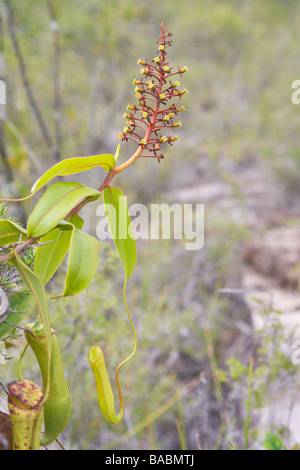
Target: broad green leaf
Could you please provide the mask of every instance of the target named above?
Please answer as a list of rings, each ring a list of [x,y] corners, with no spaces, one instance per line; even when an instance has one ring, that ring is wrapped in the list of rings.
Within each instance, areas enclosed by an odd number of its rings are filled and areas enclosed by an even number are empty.
[[[55,297],[63,297],[75,295],[84,290],[94,277],[97,267],[98,261],[99,245],[97,239],[90,235],[82,232],[75,227],[74,226],[70,242],[68,264],[64,290],[64,293]]]
[[[19,255],[13,251],[14,259],[10,261],[17,269],[23,278],[31,293],[33,297],[37,307],[39,314],[40,319],[43,325],[47,347],[47,358],[49,374],[47,375],[50,377],[50,369],[51,347],[51,328],[46,293],[43,285],[41,281],[31,269],[24,263]],[[50,378],[44,391],[44,402],[47,398],[49,393],[50,387]]]
[[[44,235],[57,226],[58,223],[67,216],[70,211],[83,199],[88,197],[95,201],[101,194],[97,190],[75,182],[58,182],[52,184],[45,192],[34,208],[28,220],[27,231],[28,237],[38,237]]]
[[[68,226],[69,231],[62,231],[60,225],[43,236],[40,240],[40,244],[45,244],[38,247],[35,258],[34,271],[37,276],[42,280],[43,286],[47,284],[57,270],[63,260],[69,248],[73,227],[75,226],[80,229],[83,227],[84,220],[79,215],[75,215],[69,219],[69,223],[64,224],[65,228]]]
[[[137,254],[136,249],[136,245],[133,234],[130,216],[129,215],[126,198],[120,189],[109,186],[104,189],[103,194],[105,208],[111,233],[117,248],[124,270],[126,279],[128,279],[132,273],[135,267]]]
[[[20,237],[23,239],[27,236],[27,233],[25,229],[18,224],[9,220],[5,219],[1,219],[0,222],[0,245],[3,246],[8,244],[15,243],[19,241]]]
[[[107,171],[108,171],[114,168],[115,162],[114,156],[110,154],[105,154],[101,155],[97,155],[84,157],[77,157],[63,160],[56,164],[45,172],[34,184],[31,190],[32,194],[40,189],[46,184],[53,179],[58,176],[62,176],[75,174],[89,170],[98,166],[102,167]]]

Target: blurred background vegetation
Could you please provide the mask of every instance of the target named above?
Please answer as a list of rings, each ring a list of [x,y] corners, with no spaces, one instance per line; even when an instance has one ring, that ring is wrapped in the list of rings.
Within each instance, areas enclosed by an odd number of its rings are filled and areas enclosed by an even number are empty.
[[[190,92],[182,100],[186,110],[181,118],[180,141],[165,152],[165,158],[159,166],[153,159],[140,159],[114,181],[128,197],[128,203],[205,203],[205,244],[200,251],[186,251],[184,240],[138,240],[138,263],[128,285],[129,299],[138,337],[138,354],[121,374],[126,406],[126,417],[121,425],[113,428],[105,422],[98,407],[93,379],[88,363],[88,350],[98,340],[105,351],[112,380],[115,367],[131,350],[132,338],[122,300],[123,273],[113,246],[101,240],[98,276],[83,294],[50,305],[53,324],[59,337],[66,374],[73,401],[72,415],[62,438],[63,445],[72,449],[209,449],[271,446],[259,424],[259,409],[286,389],[297,389],[297,370],[280,348],[284,333],[280,315],[257,332],[253,327],[249,306],[242,295],[222,295],[220,289],[228,287],[242,288],[246,249],[256,236],[274,225],[297,225],[300,189],[299,108],[291,103],[291,85],[300,75],[299,26],[300,3],[295,0],[250,1],[230,0],[158,0],[134,2],[130,0],[17,1],[1,2],[1,45],[0,78],[6,81],[7,101],[0,125],[1,149],[0,197],[25,197],[41,172],[62,158],[104,153],[114,153],[119,142],[118,134],[124,126],[123,114],[128,104],[134,102],[133,79],[139,76],[138,58],[154,57],[161,20],[174,35],[169,57],[174,67],[188,65],[189,71],[180,82]],[[94,235],[98,220],[95,203],[84,209],[85,229]],[[9,204],[9,212],[24,223],[34,203],[29,201],[20,206]],[[104,177],[100,170],[82,175],[81,181],[97,187]],[[15,376],[15,361],[8,361],[0,370],[2,382]],[[287,446],[295,445],[287,427],[272,429]],[[27,358],[24,366],[32,379],[38,374],[34,359]],[[120,160],[125,161],[135,147],[122,142]],[[51,289],[61,291],[62,275],[52,280]],[[249,380],[249,360],[255,358],[253,377]],[[264,319],[271,312],[262,305],[261,312]]]

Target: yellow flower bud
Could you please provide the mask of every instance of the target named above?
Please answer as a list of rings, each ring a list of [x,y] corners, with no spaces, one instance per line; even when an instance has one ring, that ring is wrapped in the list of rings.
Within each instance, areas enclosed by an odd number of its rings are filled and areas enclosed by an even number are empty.
[[[186,72],[187,70],[188,72],[188,68],[189,67],[185,66],[179,70],[179,74],[180,72],[181,74]]]

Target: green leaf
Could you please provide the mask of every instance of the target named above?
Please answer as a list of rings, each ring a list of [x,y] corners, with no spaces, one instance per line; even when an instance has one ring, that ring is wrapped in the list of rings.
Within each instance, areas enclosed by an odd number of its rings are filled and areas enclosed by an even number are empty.
[[[29,218],[27,228],[27,233],[29,238],[42,236],[57,226],[58,223],[67,216],[70,211],[83,199],[88,197],[95,201],[101,194],[97,190],[75,182],[58,182],[51,185],[46,191],[36,205]]]
[[[84,290],[92,280],[96,272],[98,262],[99,246],[97,239],[90,235],[82,232],[75,227],[74,226],[70,242],[68,265],[64,289],[64,293],[53,298],[71,296],[77,294]]]
[[[102,155],[98,155],[83,157],[77,157],[63,160],[56,164],[45,172],[34,184],[31,190],[32,194],[37,191],[54,178],[58,176],[62,176],[75,174],[89,170],[98,166],[103,167],[107,172],[114,168],[115,162],[114,156],[110,154],[104,154]]]
[[[116,163],[118,159],[120,154],[121,143],[119,143],[117,147],[117,148],[116,152],[114,156],[115,161]]]
[[[75,215],[69,219],[69,223],[64,224],[65,227],[68,227],[68,231],[62,231],[60,225],[56,228],[52,230],[40,239],[40,243],[46,245],[39,246],[36,252],[34,268],[34,272],[42,281],[43,285],[47,284],[57,270],[68,251],[72,234],[72,231],[75,226],[80,229],[83,227],[84,221],[80,216]]]
[[[50,369],[51,347],[51,328],[46,293],[43,285],[41,281],[31,269],[24,263],[19,255],[13,251],[14,259],[10,261],[18,270],[20,274],[23,278],[29,289],[35,301],[44,330],[47,347],[47,354],[48,376],[50,377]],[[48,396],[50,388],[50,379],[49,379],[44,391],[44,396],[43,401],[47,401]]]
[[[264,447],[268,450],[282,450],[283,446],[283,443],[279,437],[272,433],[267,431],[265,435]]]
[[[120,189],[109,186],[104,189],[103,194],[105,208],[111,233],[117,248],[124,270],[126,279],[128,279],[132,273],[135,267],[137,255],[136,244],[134,239],[132,227],[127,205],[126,198]]]
[[[6,219],[2,219],[1,221],[0,219],[0,246],[3,246],[9,244],[18,242],[21,236],[22,239],[27,236],[27,233],[25,229],[18,224]]]

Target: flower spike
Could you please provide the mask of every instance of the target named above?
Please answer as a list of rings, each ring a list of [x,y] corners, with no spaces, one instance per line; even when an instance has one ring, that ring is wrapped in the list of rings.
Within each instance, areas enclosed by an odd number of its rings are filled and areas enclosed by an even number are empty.
[[[159,162],[163,155],[161,152],[162,147],[165,143],[172,145],[175,140],[179,140],[177,136],[165,136],[160,132],[167,127],[173,130],[181,125],[181,121],[176,122],[172,121],[179,112],[186,110],[183,106],[176,107],[174,100],[179,99],[187,93],[187,89],[179,90],[180,83],[177,79],[173,80],[177,75],[181,76],[189,69],[186,67],[178,68],[177,72],[172,72],[172,68],[167,60],[167,48],[171,46],[172,42],[170,39],[172,35],[161,22],[161,33],[157,42],[158,48],[156,57],[154,57],[150,63],[147,59],[139,59],[137,63],[143,67],[140,71],[142,77],[139,79],[134,79],[132,84],[136,85],[135,90],[138,101],[138,105],[128,105],[127,110],[130,114],[124,112],[124,118],[128,119],[127,125],[119,135],[119,138],[123,141],[134,140],[142,147],[142,151],[140,156],[144,157],[149,156],[155,157]],[[142,154],[145,149],[151,154],[147,155]]]

